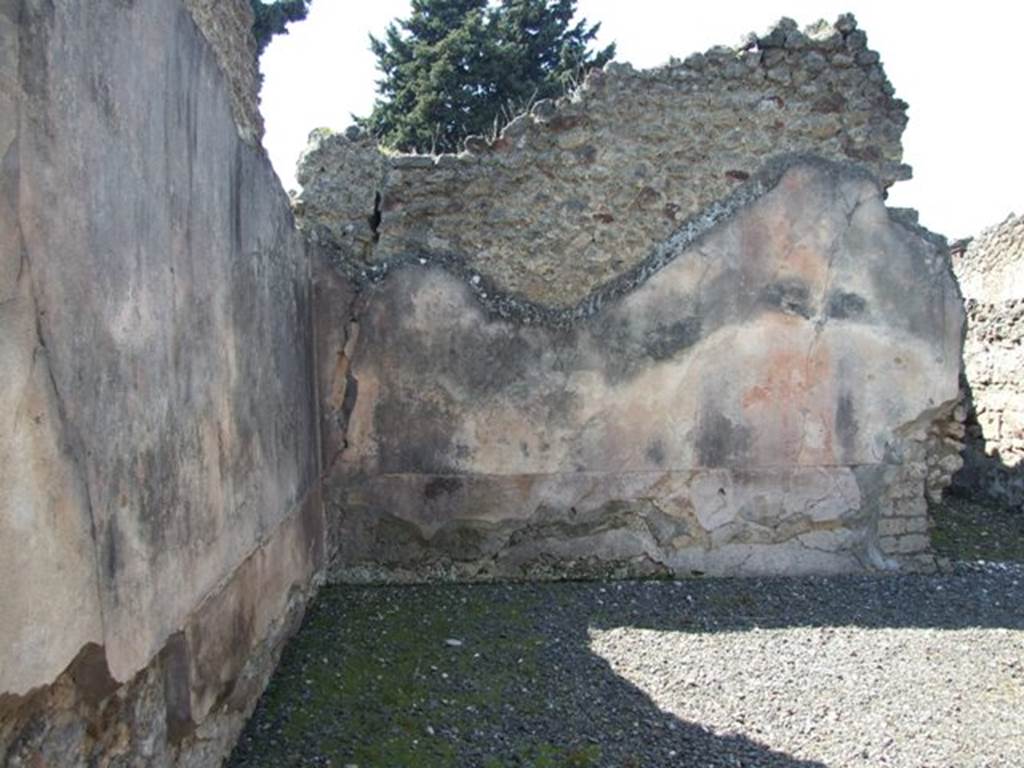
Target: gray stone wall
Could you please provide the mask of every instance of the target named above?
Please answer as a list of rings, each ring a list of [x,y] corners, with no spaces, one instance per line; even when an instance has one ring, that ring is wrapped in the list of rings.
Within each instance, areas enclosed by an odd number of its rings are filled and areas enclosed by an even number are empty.
[[[0,422],[0,765],[213,765],[230,746],[323,568],[325,535],[320,493],[309,252],[263,150],[239,136],[233,76],[180,0],[21,0],[0,5],[0,397],[5,404]],[[245,3],[218,3],[216,14],[234,15]]]
[[[1000,223],[987,228],[976,237],[959,245],[955,250],[953,264],[964,298],[992,304],[1024,299],[1024,222],[1024,215],[1011,214]]]
[[[335,354],[320,356],[322,391],[335,393],[324,408],[325,445],[334,445],[326,471],[334,577],[343,580],[469,579],[710,573],[722,574],[815,573],[928,566],[928,493],[938,493],[960,461],[948,425],[956,423],[963,310],[943,243],[885,208],[877,182],[858,168],[803,158],[775,165],[724,206],[722,218],[692,238],[685,230],[654,248],[640,281],[569,324],[533,322],[533,316],[503,317],[501,295],[481,299],[474,275],[442,261],[392,265],[387,277],[365,287],[342,319],[327,315],[335,271],[323,280],[317,321],[336,330]],[[336,303],[347,307],[347,285]]]
[[[983,494],[997,501],[1015,506],[1024,505],[1024,216],[1011,216],[1001,223],[986,230],[957,252],[954,267],[966,300],[968,323],[964,350],[965,374],[970,394],[970,402],[964,470],[957,475],[956,486],[966,492]]]
[[[184,0],[199,29],[212,48],[228,84],[232,110],[240,135],[245,142],[258,145],[264,135],[264,123],[259,108],[260,80],[255,38],[252,33],[253,21],[252,9],[248,0]]]
[[[260,146],[245,3],[190,0],[18,0],[0,4],[0,395],[10,406],[0,418],[0,754],[3,765],[212,766],[227,752],[329,562],[336,579],[525,578],[666,573],[808,573],[927,566],[927,500],[949,479],[957,442],[962,310],[943,242],[883,205],[884,188],[910,171],[899,162],[904,110],[851,17],[800,32],[789,21],[742,49],[718,49],[646,74],[618,66],[592,75],[576,97],[538,105],[492,140],[474,140],[459,157],[389,157],[359,138],[325,137],[306,155],[301,213],[319,248],[306,244]]]
[[[333,575],[338,579],[519,578],[666,573],[815,573],[928,566],[928,499],[938,498],[958,465],[963,412],[958,407],[963,310],[943,240],[920,229],[911,213],[885,209],[884,189],[910,172],[900,161],[905,111],[851,16],[801,31],[789,20],[738,49],[718,48],[646,73],[618,64],[592,74],[572,97],[539,104],[492,140],[472,139],[462,155],[389,156],[353,130],[344,135],[317,134],[300,164],[300,225],[330,252],[330,265],[317,270],[323,427]],[[353,303],[348,283],[330,287],[343,274],[360,289]]]
[[[511,123],[494,140],[474,139],[460,156],[389,156],[380,153],[370,138],[319,132],[301,161],[298,178],[303,188],[297,209],[304,228],[316,238],[335,247],[357,277],[406,259],[455,260],[488,281],[490,290],[572,314],[602,288],[639,266],[654,245],[687,228],[697,230],[720,215],[715,204],[744,186],[772,156],[807,153],[840,162],[855,162],[873,172],[885,188],[911,171],[901,163],[906,104],[896,98],[875,53],[867,47],[867,37],[847,15],[833,25],[819,23],[802,32],[789,20],[739,49],[720,47],[655,70],[639,71],[618,63],[591,73],[578,91],[554,103],[545,100]]]

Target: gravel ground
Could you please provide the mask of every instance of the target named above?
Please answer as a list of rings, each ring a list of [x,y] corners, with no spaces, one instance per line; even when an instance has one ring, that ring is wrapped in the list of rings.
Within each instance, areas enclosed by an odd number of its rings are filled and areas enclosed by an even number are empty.
[[[941,576],[851,577],[821,579],[739,579],[409,587],[331,587],[323,589],[250,722],[229,764],[233,766],[541,766],[891,766],[949,768],[1024,766],[1024,565],[962,564]]]

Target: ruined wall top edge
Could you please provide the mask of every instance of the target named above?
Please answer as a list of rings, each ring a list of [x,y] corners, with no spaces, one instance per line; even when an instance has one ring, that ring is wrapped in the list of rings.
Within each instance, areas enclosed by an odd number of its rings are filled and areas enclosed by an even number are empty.
[[[954,266],[963,293],[966,298],[985,303],[996,303],[1024,299],[1024,215],[1010,215],[1000,223],[985,229],[975,238],[955,249],[956,253]]]
[[[577,92],[554,102],[544,100],[506,126],[496,139],[473,138],[460,155],[391,155],[353,129],[341,135],[316,130],[300,162],[298,178],[304,189],[295,204],[301,225],[315,239],[334,248],[342,262],[362,268],[413,258],[455,258],[490,279],[496,290],[560,310],[578,305],[597,289],[638,266],[661,243],[716,202],[727,198],[755,176],[770,157],[808,155],[865,169],[884,187],[911,175],[902,161],[901,135],[906,123],[906,104],[896,97],[876,54],[849,14],[832,24],[821,22],[802,30],[785,18],[769,32],[736,48],[718,47],[646,72],[616,63],[591,72]]]
[[[264,132],[264,123],[259,107],[260,81],[256,43],[253,33],[253,12],[248,0],[183,0],[200,31],[212,48],[229,86],[232,111],[241,138],[249,144],[260,145]]]

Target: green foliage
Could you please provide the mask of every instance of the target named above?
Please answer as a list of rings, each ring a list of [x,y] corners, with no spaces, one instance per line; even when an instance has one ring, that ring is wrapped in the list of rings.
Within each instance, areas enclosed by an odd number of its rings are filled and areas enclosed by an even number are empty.
[[[265,2],[261,0],[249,0],[254,14],[254,23],[253,30],[257,43],[257,50],[260,55],[272,39],[274,35],[287,33],[287,24],[291,22],[305,19],[312,0],[278,0],[274,2]]]
[[[383,39],[369,38],[383,78],[378,83],[379,97],[370,116],[356,121],[385,145],[402,151],[433,152],[458,151],[466,136],[492,134],[500,122],[529,107],[533,101],[562,95],[588,68],[601,66],[614,57],[614,44],[598,52],[588,49],[601,25],[588,26],[585,18],[573,24],[577,0],[501,0],[492,4],[485,0],[413,0],[411,17],[389,25]]]

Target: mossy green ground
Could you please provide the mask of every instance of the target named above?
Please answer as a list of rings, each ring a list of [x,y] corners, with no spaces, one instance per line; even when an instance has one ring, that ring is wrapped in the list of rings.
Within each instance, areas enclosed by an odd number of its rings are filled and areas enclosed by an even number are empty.
[[[464,768],[639,766],[653,764],[645,754],[646,733],[675,733],[707,748],[732,750],[658,712],[587,649],[591,627],[644,625],[697,633],[754,626],[789,625],[787,614],[839,613],[811,623],[902,625],[906,608],[887,598],[853,600],[853,609],[841,601],[810,599],[805,606],[780,582],[776,585],[740,579],[637,585],[621,591],[611,584],[509,585],[386,587],[333,586],[322,589],[299,632],[285,650],[281,663],[230,761],[230,766],[324,766]],[[932,512],[935,554],[957,561],[1024,561],[1024,514],[953,497]],[[680,590],[677,596],[648,603],[643,590]],[[874,590],[869,580],[850,582],[848,589]],[[652,617],[652,605],[668,613]],[[878,590],[892,583],[882,578]]]
[[[936,555],[959,561],[1024,562],[1024,512],[1009,510],[1002,506],[947,495],[943,503],[932,510],[932,545]]]
[[[538,607],[530,593],[498,586],[473,590],[446,587],[368,588],[337,586],[323,588],[298,635],[289,644],[256,713],[272,735],[257,735],[258,749],[247,755],[245,737],[232,759],[232,765],[291,766],[295,765],[368,766],[463,766],[465,757],[455,753],[451,736],[479,721],[500,721],[502,708],[523,719],[555,717],[532,692],[540,684],[537,651],[544,641],[533,629],[527,614]],[[526,727],[516,743],[502,745],[501,755],[477,755],[474,764],[495,768],[508,766],[583,767],[596,765],[601,751],[595,744],[574,742],[569,733],[561,743],[533,739]],[[417,592],[413,600],[422,610],[410,615],[410,590]],[[486,644],[473,642],[478,634],[486,637]]]

